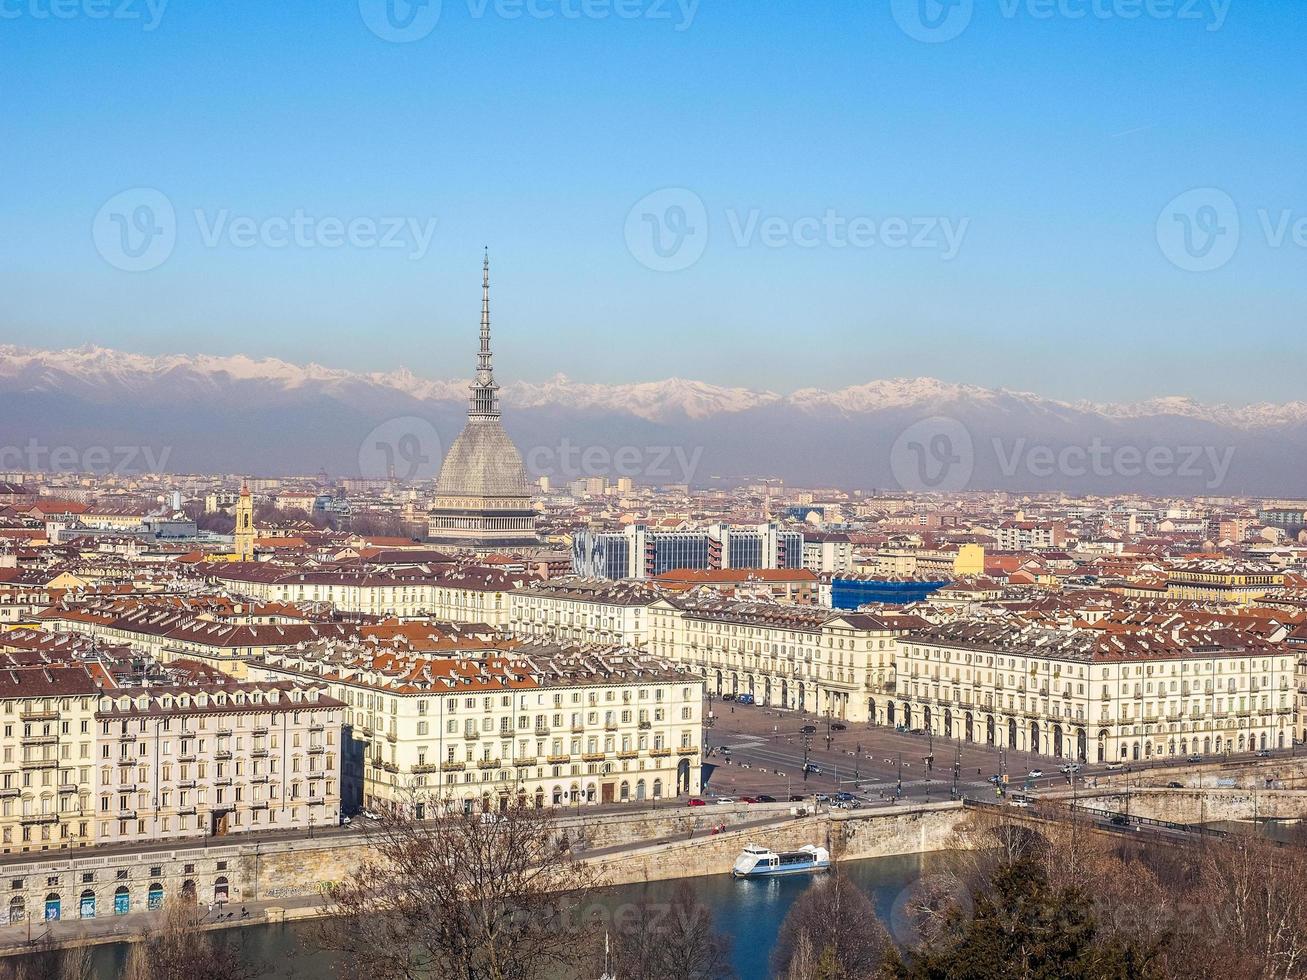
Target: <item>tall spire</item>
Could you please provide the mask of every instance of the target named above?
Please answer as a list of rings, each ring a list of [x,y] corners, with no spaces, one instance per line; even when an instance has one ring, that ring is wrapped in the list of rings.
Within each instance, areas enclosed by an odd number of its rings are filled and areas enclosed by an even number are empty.
[[[493,379],[492,358],[490,342],[489,281],[489,260],[487,246],[483,262],[483,297],[480,333],[480,346],[476,377],[471,389],[469,417],[499,417],[497,398],[498,386]]]

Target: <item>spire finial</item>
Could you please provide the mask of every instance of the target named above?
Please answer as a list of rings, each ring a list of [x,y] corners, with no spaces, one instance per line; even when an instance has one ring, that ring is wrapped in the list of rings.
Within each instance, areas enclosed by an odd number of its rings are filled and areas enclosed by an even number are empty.
[[[472,386],[472,395],[469,414],[480,416],[498,416],[497,394],[498,387],[493,380],[492,358],[490,340],[489,285],[489,259],[487,245],[483,260],[483,297],[480,333],[480,346],[476,378]]]

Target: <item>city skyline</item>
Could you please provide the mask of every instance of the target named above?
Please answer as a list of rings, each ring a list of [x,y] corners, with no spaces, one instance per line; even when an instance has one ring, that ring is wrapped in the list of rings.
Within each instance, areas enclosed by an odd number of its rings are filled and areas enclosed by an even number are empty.
[[[136,17],[41,17],[34,2],[9,17],[11,114],[9,226],[5,341],[55,349],[90,342],[128,351],[241,354],[385,372],[403,361],[424,377],[461,377],[460,339],[475,314],[464,289],[474,256],[489,242],[498,258],[504,377],[538,382],[561,370],[581,382],[637,382],[676,376],[780,392],[919,375],[1064,398],[1127,402],[1170,393],[1232,404],[1297,398],[1302,298],[1301,134],[1294,123],[1304,81],[1294,61],[1292,13],[1284,8],[1180,4],[1131,15],[1125,4],[986,3],[954,5],[968,14],[957,36],[916,38],[904,4],[753,11],[746,20],[718,7],[646,3],[633,16],[541,15],[548,8],[446,3],[423,36],[383,38],[369,0],[334,17],[303,4],[254,11],[236,22],[211,9],[135,5]],[[111,78],[112,123],[84,95],[93,77]],[[784,31],[785,58],[764,42]],[[165,232],[146,248],[141,228]]]

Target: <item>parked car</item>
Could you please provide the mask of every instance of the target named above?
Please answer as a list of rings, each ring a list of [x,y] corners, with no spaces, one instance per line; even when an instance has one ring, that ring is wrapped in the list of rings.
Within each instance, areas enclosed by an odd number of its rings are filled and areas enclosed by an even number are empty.
[[[1115,762],[1107,765],[1105,770],[1114,772],[1123,770],[1125,768],[1125,764],[1120,762]]]
[[[721,699],[728,702],[737,700],[737,695],[733,693],[726,693],[721,695]]]
[[[806,734],[811,734],[815,733],[817,729],[815,725],[807,724],[800,729],[801,733]]]
[[[1110,818],[1109,823],[1115,826],[1127,826],[1129,822],[1127,818],[1121,814],[1115,814]]]
[[[737,801],[733,798],[727,797],[721,797],[713,801],[717,804],[733,804]]]
[[[1266,758],[1270,757],[1270,751],[1266,749],[1262,749],[1255,752],[1254,755],[1257,758]]]
[[[841,791],[833,794],[832,799],[836,801],[846,802],[855,799],[854,795],[846,791]]]
[[[789,798],[789,802],[803,802],[806,798],[801,795],[797,794],[791,794]]]
[[[1203,757],[1198,754],[1193,754],[1188,757],[1188,761],[1191,763],[1200,763],[1203,761]]]
[[[830,725],[832,731],[842,731],[846,730],[847,726],[845,723],[839,722],[835,722]]]
[[[758,798],[749,796],[743,796],[738,799],[738,802],[745,804],[754,804],[759,802]]]
[[[816,803],[830,803],[830,797],[826,794],[819,793],[815,795],[814,799]]]
[[[700,798],[690,798],[687,802],[687,806],[692,807],[701,807],[706,805],[705,801]]]
[[[760,795],[756,798],[756,802],[761,803],[773,803],[777,802],[775,798],[769,795]]]
[[[1030,799],[1019,797],[1015,797],[1009,800],[1009,806],[1021,808],[1029,808],[1031,804]]]
[[[1176,789],[1180,789],[1184,788],[1184,784],[1178,781],[1171,781],[1166,784],[1168,788]]]
[[[754,695],[746,693],[743,693],[736,696],[736,703],[743,705],[753,705],[755,702]]]

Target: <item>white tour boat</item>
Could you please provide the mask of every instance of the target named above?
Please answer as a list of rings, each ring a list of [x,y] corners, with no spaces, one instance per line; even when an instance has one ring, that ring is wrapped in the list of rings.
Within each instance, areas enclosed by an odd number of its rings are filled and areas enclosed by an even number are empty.
[[[732,876],[739,878],[752,878],[807,873],[827,870],[830,865],[829,852],[824,848],[813,845],[805,845],[796,851],[774,852],[767,848],[751,844],[745,848],[733,865]]]

